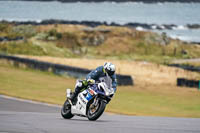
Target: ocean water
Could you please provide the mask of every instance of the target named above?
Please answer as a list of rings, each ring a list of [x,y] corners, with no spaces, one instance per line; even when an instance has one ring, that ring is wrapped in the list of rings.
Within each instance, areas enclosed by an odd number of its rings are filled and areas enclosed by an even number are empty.
[[[174,38],[178,38],[187,41],[191,41],[200,42],[200,29],[196,29],[192,30],[183,27],[188,24],[200,24],[200,3],[157,3],[149,4],[138,2],[115,3],[113,2],[91,3],[83,3],[79,2],[73,3],[48,2],[38,2],[16,1],[0,1],[0,20],[4,20],[13,21],[11,20],[20,21],[29,21],[27,20],[40,21],[46,19],[53,19],[72,20],[81,21],[85,20],[92,21],[99,21],[103,22],[105,21],[109,23],[113,22],[121,24],[125,24],[130,22],[134,23],[134,22],[150,24],[156,24],[160,25],[165,24],[173,24],[178,25],[178,28],[171,30],[161,30],[163,31],[153,30],[153,31],[161,33],[162,32],[166,32],[170,36]]]

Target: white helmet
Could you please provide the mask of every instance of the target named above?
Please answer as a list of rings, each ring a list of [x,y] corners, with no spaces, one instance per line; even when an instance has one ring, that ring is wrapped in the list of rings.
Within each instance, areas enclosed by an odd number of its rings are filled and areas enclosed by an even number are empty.
[[[106,62],[104,65],[104,69],[109,76],[112,76],[115,72],[115,65],[109,62]]]

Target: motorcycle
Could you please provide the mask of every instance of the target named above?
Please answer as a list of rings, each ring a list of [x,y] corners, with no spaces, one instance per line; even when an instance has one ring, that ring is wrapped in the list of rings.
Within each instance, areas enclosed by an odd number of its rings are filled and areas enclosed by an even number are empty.
[[[78,95],[74,101],[72,101],[69,99],[71,95],[72,94],[71,89],[67,89],[66,94],[67,94],[67,98],[61,110],[61,114],[64,119],[70,119],[75,115],[79,116],[86,117],[90,120],[93,121],[97,120],[103,113],[105,109],[107,104],[109,103],[111,99],[114,94],[114,90],[112,88],[108,88],[108,87],[105,82],[98,82],[100,83],[95,83],[88,85],[87,89],[86,89],[80,93]]]

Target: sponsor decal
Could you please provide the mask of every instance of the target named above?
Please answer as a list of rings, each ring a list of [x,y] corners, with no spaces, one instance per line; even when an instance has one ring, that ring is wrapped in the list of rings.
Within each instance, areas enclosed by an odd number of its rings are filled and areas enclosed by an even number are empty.
[[[79,97],[84,104],[87,104],[85,100],[79,95]]]
[[[94,91],[92,90],[91,90],[88,92],[92,95],[94,95]]]
[[[87,100],[89,101],[92,97],[90,93],[88,93],[86,97]]]

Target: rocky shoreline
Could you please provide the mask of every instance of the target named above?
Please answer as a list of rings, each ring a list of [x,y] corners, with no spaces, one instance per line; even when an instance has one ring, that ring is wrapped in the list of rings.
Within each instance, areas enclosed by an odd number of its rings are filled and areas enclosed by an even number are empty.
[[[67,2],[65,3],[69,2],[73,3],[71,2],[114,2],[118,3],[123,2],[139,2],[148,3],[152,3],[167,2],[174,2],[189,3],[200,3],[200,0],[9,0],[12,1],[43,1],[45,2],[52,1]]]
[[[132,22],[134,23],[119,24],[114,22],[110,23],[97,21],[77,21],[61,20],[53,19],[49,19],[47,20],[43,20],[38,22],[36,21],[8,21],[4,20],[0,21],[0,23],[11,23],[17,25],[41,25],[58,24],[66,24],[81,25],[85,25],[91,27],[96,27],[101,25],[110,26],[122,26],[139,29],[150,30],[167,30],[184,29],[200,29],[200,24],[190,24],[184,25],[166,24],[159,25],[157,24],[136,23]]]

